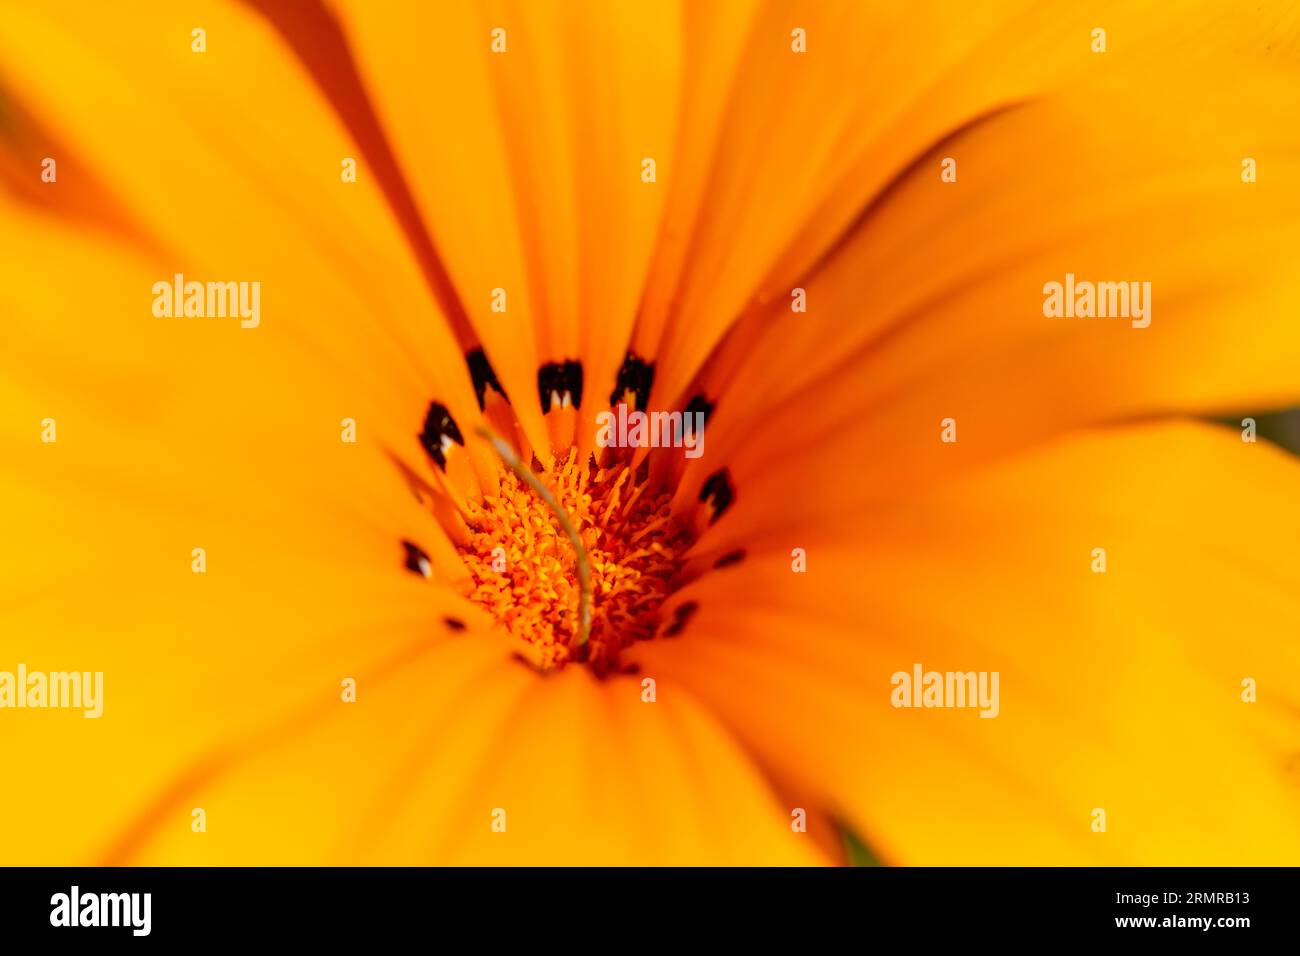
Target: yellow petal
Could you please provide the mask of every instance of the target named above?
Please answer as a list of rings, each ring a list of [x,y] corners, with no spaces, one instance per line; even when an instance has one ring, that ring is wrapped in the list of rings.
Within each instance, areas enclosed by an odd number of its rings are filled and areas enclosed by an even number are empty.
[[[882,503],[835,527],[823,525],[757,544],[739,565],[706,576],[679,597],[700,605],[677,642],[652,641],[636,648],[642,667],[684,685],[722,717],[779,781],[821,788],[826,804],[846,816],[888,862],[919,864],[1278,864],[1294,858],[1300,846],[1300,798],[1294,775],[1300,692],[1300,657],[1293,638],[1300,623],[1300,580],[1292,551],[1300,529],[1294,494],[1300,463],[1267,445],[1243,443],[1235,432],[1194,424],[1107,429],[1064,440],[948,485]],[[891,675],[920,663],[927,670],[1000,672],[999,715],[987,720],[970,709],[912,709],[891,707]],[[807,549],[807,572],[792,573],[788,545]],[[1092,572],[1097,547],[1106,548],[1106,573]],[[1258,703],[1241,697],[1247,677],[1258,686]],[[1106,813],[1107,831],[1093,832],[1093,810]]]
[[[130,17],[102,8],[71,19],[29,7],[0,10],[0,48],[10,83],[22,92],[29,108],[62,137],[159,248],[149,283],[183,273],[188,280],[260,282],[260,325],[243,330],[242,352],[251,363],[275,350],[281,390],[316,389],[328,377],[335,394],[353,389],[383,402],[388,420],[405,433],[397,449],[428,468],[414,440],[431,399],[446,404],[466,433],[479,414],[460,350],[435,308],[410,251],[376,183],[361,170],[355,183],[343,181],[342,163],[361,154],[329,105],[263,17],[239,5],[207,2]],[[138,314],[158,327],[148,312],[152,286],[144,285],[124,319]],[[207,30],[207,51],[192,53],[190,36],[197,23]],[[208,332],[228,332],[234,323],[219,324]]]
[[[0,287],[0,306],[7,316],[6,371],[0,390],[7,412],[0,424],[0,518],[6,537],[0,582],[0,667],[104,672],[104,716],[89,721],[74,711],[6,711],[6,753],[49,784],[4,797],[5,838],[18,859],[42,862],[93,861],[111,834],[201,755],[281,722],[312,699],[335,697],[343,677],[364,675],[411,643],[447,638],[447,615],[480,627],[485,616],[446,589],[404,569],[404,538],[427,549],[436,578],[451,579],[462,565],[429,512],[414,498],[384,445],[410,434],[385,409],[385,395],[329,385],[327,364],[309,378],[307,355],[290,364],[274,342],[216,319],[162,319],[148,311],[153,261],[40,212],[0,204],[0,249],[11,279]],[[340,421],[350,413],[358,420],[358,442],[344,443]],[[98,794],[93,806],[78,808],[89,788]]]
[[[662,207],[678,96],[679,16],[673,3],[642,7],[590,3],[428,4],[396,19],[371,3],[346,4],[340,12],[366,82],[485,349],[535,448],[549,447],[537,404],[537,370],[543,363],[581,360],[584,365],[584,410],[590,418],[605,405],[626,347]],[[656,181],[643,182],[644,159],[655,160]],[[491,309],[495,289],[505,290],[505,311]]]
[[[1234,89],[1237,75],[1262,63],[1300,60],[1300,18],[1286,1],[1263,3],[1247,12],[1224,0],[1180,4],[1109,2],[1080,5],[1003,2],[960,6],[938,0],[894,8],[851,0],[794,6],[774,0],[743,16],[709,3],[695,28],[708,37],[711,16],[726,24],[711,46],[698,46],[703,64],[687,60],[686,68],[713,119],[684,127],[677,166],[691,183],[674,183],[674,194],[699,198],[698,209],[684,202],[671,204],[636,337],[643,354],[657,350],[656,401],[674,409],[690,398],[685,390],[708,353],[740,316],[773,305],[774,321],[807,319],[790,313],[791,291],[805,280],[910,167],[950,134],[1010,105],[1054,95],[1099,77],[1139,70],[1220,77],[1223,88]],[[1189,87],[1163,107],[1175,115],[1205,108]],[[1015,180],[1039,165],[1030,160],[999,165],[997,176]],[[709,95],[719,82],[730,82],[730,95],[720,112]],[[1126,94],[1140,101],[1152,93],[1141,80],[1129,83]],[[1106,53],[1092,53],[1094,28],[1107,31]],[[939,188],[937,158],[923,170],[925,184]],[[792,30],[805,30],[807,53],[793,53]],[[1294,100],[1284,82],[1268,98],[1284,103]],[[733,31],[747,30],[743,52],[736,56]],[[1031,217],[1040,207],[1017,208],[1013,220]],[[959,154],[960,177],[966,178],[969,162]],[[960,186],[968,197],[984,185]],[[936,198],[956,202],[951,189]],[[999,157],[1016,157],[1009,144]],[[811,312],[825,306],[814,297]]]
[[[736,484],[736,515],[763,506],[755,520],[800,520],[920,482],[953,478],[961,469],[1080,425],[1187,411],[1219,413],[1284,406],[1300,400],[1300,329],[1287,318],[1300,306],[1300,275],[1288,266],[1288,252],[1300,242],[1300,137],[1283,95],[1300,87],[1300,75],[1242,71],[1232,86],[1183,76],[1150,77],[1138,88],[1108,81],[1036,102],[978,124],[916,166],[809,284],[807,314],[769,313],[732,370],[709,424],[706,456],[685,474],[678,505],[690,505],[711,472],[726,464]],[[1150,324],[1139,318],[1063,318],[1044,315],[1046,283],[1065,283],[1067,274],[1091,282],[1150,282]],[[960,156],[961,178],[953,185],[938,180],[938,159],[948,152]],[[1241,181],[1241,159],[1249,154],[1270,174],[1254,184]],[[956,443],[940,441],[947,419],[955,422]],[[781,495],[792,500],[779,511],[764,504]],[[1176,108],[1195,101],[1194,115]]]
[[[612,864],[810,864],[823,860],[811,836],[790,830],[790,810],[780,805],[749,761],[697,704],[677,690],[654,704],[642,702],[640,683],[623,677],[602,682],[577,667],[545,679],[486,644],[466,639],[410,656],[381,680],[359,682],[356,704],[323,701],[305,718],[264,733],[239,752],[219,756],[184,778],[146,813],[122,846],[122,861],[159,864],[318,863],[573,865]],[[208,832],[196,835],[190,825],[195,807],[205,810]]]

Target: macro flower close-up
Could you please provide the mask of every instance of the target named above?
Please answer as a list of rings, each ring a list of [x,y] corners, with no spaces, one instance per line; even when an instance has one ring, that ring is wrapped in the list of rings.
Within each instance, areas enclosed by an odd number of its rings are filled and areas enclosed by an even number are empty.
[[[0,791],[0,863],[7,865],[1276,865],[1300,861],[1300,126],[1300,8],[1291,2],[876,2],[872,0],[133,0],[117,4],[0,2],[0,520],[0,755],[13,780]]]

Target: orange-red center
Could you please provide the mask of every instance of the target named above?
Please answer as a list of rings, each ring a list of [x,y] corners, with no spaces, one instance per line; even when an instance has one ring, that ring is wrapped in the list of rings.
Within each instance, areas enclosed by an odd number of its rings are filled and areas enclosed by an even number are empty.
[[[617,668],[620,649],[633,642],[653,637],[658,627],[660,606],[673,588],[681,557],[692,539],[687,527],[669,517],[669,491],[639,482],[626,460],[603,468],[590,461],[579,465],[576,451],[538,475],[577,528],[590,562],[593,597],[591,626],[586,658],[600,673]],[[500,495],[470,504],[466,519],[470,529],[470,541],[459,549],[474,579],[469,598],[489,609],[506,629],[530,645],[528,657],[545,669],[561,667],[581,656],[577,652],[580,591],[574,547],[545,501],[511,470],[502,469]]]

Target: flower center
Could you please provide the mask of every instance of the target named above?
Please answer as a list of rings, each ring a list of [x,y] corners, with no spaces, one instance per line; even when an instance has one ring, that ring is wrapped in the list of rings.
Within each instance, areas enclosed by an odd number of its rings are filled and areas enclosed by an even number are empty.
[[[581,615],[580,558],[553,507],[529,483],[509,468],[501,470],[501,495],[470,504],[465,518],[471,532],[468,543],[458,548],[474,580],[469,598],[490,610],[506,629],[533,647],[529,657],[544,669],[559,668],[573,660],[587,660],[601,674],[617,667],[620,650],[632,642],[653,637],[659,625],[660,605],[673,589],[682,555],[694,537],[686,525],[669,517],[670,491],[649,489],[643,475],[635,475],[625,459],[602,468],[590,459],[579,465],[575,448],[568,457],[534,476],[546,487],[580,540],[587,559],[592,594],[590,632],[585,648],[580,647]]]

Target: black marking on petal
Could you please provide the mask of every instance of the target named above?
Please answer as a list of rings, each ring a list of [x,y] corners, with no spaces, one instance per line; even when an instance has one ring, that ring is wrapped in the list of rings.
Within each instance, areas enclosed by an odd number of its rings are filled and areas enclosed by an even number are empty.
[[[688,415],[699,412],[703,414],[703,420],[706,424],[708,420],[715,408],[715,404],[707,401],[702,394],[698,394],[690,400],[685,410]]]
[[[444,616],[443,621],[444,625],[450,630],[456,632],[462,632],[466,630],[466,624],[459,619],[451,616]]]
[[[646,362],[629,350],[618,373],[615,387],[608,403],[613,406],[619,403],[627,391],[633,392],[635,396],[634,410],[643,410],[647,407],[648,399],[654,377],[655,363]]]
[[[673,614],[673,621],[663,632],[663,637],[675,637],[681,633],[692,616],[698,611],[699,606],[697,601],[687,601],[676,607]]]
[[[422,432],[418,436],[422,446],[439,467],[445,470],[446,462],[444,447],[444,439],[450,439],[463,446],[464,440],[458,427],[445,406],[435,401],[430,406],[425,419]]]
[[[710,476],[705,482],[700,492],[699,502],[710,502],[713,509],[709,524],[715,523],[733,502],[735,495],[728,471],[724,468]]]
[[[409,540],[403,540],[401,543],[405,551],[404,567],[408,570],[427,578],[432,575],[432,567],[429,557],[425,551]]]
[[[723,555],[716,560],[713,565],[713,569],[721,569],[739,564],[746,557],[746,553],[744,549],[737,549]]]
[[[483,350],[479,348],[467,353],[466,359],[480,410],[484,410],[485,404],[486,391],[489,386],[505,399],[509,401],[492,368]]]
[[[562,398],[568,392],[572,406],[576,409],[581,407],[583,391],[583,371],[581,362],[571,360],[561,363],[549,363],[541,367],[538,372],[538,389],[543,415],[551,410],[553,394]]]

